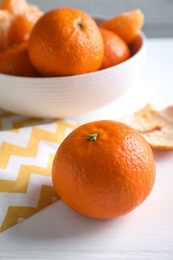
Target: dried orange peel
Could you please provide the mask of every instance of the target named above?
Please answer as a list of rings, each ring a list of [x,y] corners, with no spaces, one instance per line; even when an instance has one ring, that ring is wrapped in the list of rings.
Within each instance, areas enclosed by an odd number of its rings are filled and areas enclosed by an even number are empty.
[[[173,149],[173,106],[169,106],[162,110],[158,111],[154,109],[153,108],[150,104],[147,104],[144,108],[140,110],[135,112],[133,115],[125,116],[124,117],[120,119],[120,121],[125,123],[135,129],[139,131],[151,146],[152,148],[159,149]]]

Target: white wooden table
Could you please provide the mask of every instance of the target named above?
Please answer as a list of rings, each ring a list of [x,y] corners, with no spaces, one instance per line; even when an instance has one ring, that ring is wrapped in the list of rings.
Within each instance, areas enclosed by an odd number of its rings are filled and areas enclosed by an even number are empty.
[[[158,151],[154,152],[157,170],[157,176],[155,185],[151,194],[145,202],[135,210],[127,215],[113,220],[105,221],[99,221],[86,218],[75,213],[64,205],[62,201],[57,201],[42,211],[19,224],[1,233],[0,234],[0,259],[14,259],[18,260],[33,259],[53,259],[64,260],[68,259],[77,260],[99,260],[103,259],[134,260],[173,260],[173,151]],[[130,89],[131,90],[114,103],[98,111],[82,116],[73,119],[81,123],[101,119],[117,119],[121,116],[132,112],[150,102],[156,108],[162,108],[173,103],[173,39],[149,39],[147,57],[145,67],[140,82]]]

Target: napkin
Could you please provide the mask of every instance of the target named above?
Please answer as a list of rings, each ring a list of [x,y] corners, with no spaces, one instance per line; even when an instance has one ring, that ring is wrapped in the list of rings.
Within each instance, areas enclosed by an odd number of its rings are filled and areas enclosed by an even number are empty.
[[[56,194],[52,185],[51,172],[52,162],[59,145],[68,134],[76,127],[75,123],[64,121],[66,120],[50,119],[44,119],[27,117],[14,114],[6,111],[0,110],[0,232],[18,223],[36,213],[53,202],[58,199]]]

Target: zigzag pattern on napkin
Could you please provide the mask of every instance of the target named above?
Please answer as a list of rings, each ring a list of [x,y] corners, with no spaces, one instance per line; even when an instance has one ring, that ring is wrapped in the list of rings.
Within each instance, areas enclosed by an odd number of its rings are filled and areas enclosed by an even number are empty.
[[[37,153],[38,147],[40,143],[41,139],[42,140],[55,143],[61,143],[64,138],[66,135],[66,130],[71,127],[69,124],[65,123],[56,123],[56,129],[55,133],[52,133],[48,131],[42,130],[38,128],[32,128],[32,132],[27,147],[23,147],[11,144],[11,143],[4,142],[1,144],[0,151],[0,159],[1,157],[0,164],[0,168],[4,170],[7,166],[11,155],[15,156],[28,157],[35,157]],[[11,151],[13,151],[13,154],[11,154]]]
[[[58,199],[57,195],[56,195],[54,190],[52,187],[44,185],[42,185],[39,199],[37,207],[33,207],[15,206],[9,206],[6,215],[2,224],[0,227],[0,232],[1,232],[10,227],[16,224],[29,217],[38,212],[45,207],[51,204],[55,199],[55,198]]]
[[[19,130],[19,128],[29,125],[31,126],[31,125],[43,123],[48,123],[53,121],[52,119],[48,119],[36,118],[29,117],[13,114],[13,113],[1,110],[0,111],[0,130],[9,130],[14,132],[18,132]]]
[[[13,193],[26,193],[28,188],[29,182],[32,174],[34,174],[46,176],[50,176],[51,174],[51,168],[54,156],[54,154],[50,154],[48,158],[47,167],[41,167],[33,165],[21,165],[19,170],[20,171],[16,173],[17,177],[16,180],[10,180],[10,177],[6,176],[8,177],[8,180],[4,180],[0,179],[0,192]],[[23,180],[24,178],[24,182]],[[21,184],[22,182],[22,186]]]
[[[4,129],[4,120],[8,119],[8,131],[0,131],[0,206],[1,210],[0,219],[0,232],[34,214],[51,203],[56,199],[58,199],[52,186],[51,177],[51,168],[54,155],[58,146],[72,129],[76,127],[65,122],[55,121],[53,123],[45,124],[45,120],[35,119],[33,120],[30,118],[16,116],[11,113],[3,112],[2,114],[0,110],[0,129]],[[42,121],[42,124],[30,127],[10,129],[12,127],[20,127],[24,125],[32,123],[33,124],[37,123]]]
[[[13,225],[34,214],[51,203],[56,199],[58,199],[53,187],[52,188],[51,175],[51,167],[54,155],[50,153],[47,163],[46,167],[41,167],[29,165],[21,165],[19,173],[15,181],[7,180],[0,180],[0,205],[1,210],[0,223],[0,232]],[[5,200],[10,202],[3,204],[3,198],[5,198]]]

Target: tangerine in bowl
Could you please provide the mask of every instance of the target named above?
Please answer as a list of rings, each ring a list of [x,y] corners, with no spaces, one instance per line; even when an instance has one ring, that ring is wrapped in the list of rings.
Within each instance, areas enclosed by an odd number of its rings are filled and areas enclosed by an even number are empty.
[[[30,57],[40,74],[33,77],[27,76],[8,75],[4,73],[0,72],[0,107],[11,112],[23,115],[35,117],[44,117],[61,118],[75,116],[96,110],[113,102],[125,93],[139,78],[141,74],[145,60],[146,52],[146,36],[140,31],[137,36],[128,45],[130,52],[130,58],[126,54],[127,59],[118,64],[102,69],[98,69],[101,64],[99,58],[92,67],[87,67],[84,61],[92,59],[94,55],[98,57],[104,54],[96,45],[92,55],[86,52],[81,52],[81,63],[77,64],[73,67],[69,56],[68,63],[64,64],[64,68],[67,68],[69,63],[68,73],[67,75],[63,74],[63,69],[58,76],[49,73],[53,70],[46,70],[50,66],[53,59],[46,58],[47,66],[42,66],[41,62],[45,59],[40,52],[37,59],[33,58],[38,50],[34,48],[35,44],[29,44],[29,51]],[[95,16],[94,19],[99,27],[104,25],[105,18]],[[77,20],[75,26],[77,26],[79,30],[84,30],[86,27],[81,27]],[[62,68],[63,58],[63,54],[57,67]],[[81,69],[81,73],[77,74],[77,73],[75,73]],[[30,39],[34,38],[31,31],[31,35]],[[96,33],[94,37],[100,37]],[[52,40],[48,39],[51,43],[53,47]],[[85,59],[82,61],[83,56]],[[41,73],[43,71],[46,73]]]

